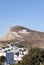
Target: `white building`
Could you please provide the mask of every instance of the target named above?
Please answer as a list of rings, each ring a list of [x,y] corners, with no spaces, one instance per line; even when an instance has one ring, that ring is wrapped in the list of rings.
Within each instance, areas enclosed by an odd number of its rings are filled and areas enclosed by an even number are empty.
[[[28,50],[26,48],[19,48],[15,46],[12,47],[9,49],[9,48],[2,49],[0,50],[0,56],[2,56],[2,55],[5,56],[7,59],[10,59],[7,62],[9,62],[11,59],[13,59],[14,56],[14,63],[22,60],[21,60],[23,56],[28,53]],[[16,53],[18,52],[19,54],[18,54],[18,57]],[[10,54],[13,53],[14,55]],[[6,52],[5,51],[6,51]],[[12,56],[11,56],[12,55]],[[11,57],[12,57],[12,58]],[[13,61],[12,62],[13,62]]]

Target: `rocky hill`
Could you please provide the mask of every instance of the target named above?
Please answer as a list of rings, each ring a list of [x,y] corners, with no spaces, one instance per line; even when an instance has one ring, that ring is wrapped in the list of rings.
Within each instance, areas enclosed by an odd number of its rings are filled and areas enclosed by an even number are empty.
[[[30,46],[37,47],[44,48],[44,33],[32,30],[22,26],[13,26],[15,27],[11,27],[8,31],[0,40],[0,44],[7,45],[8,43],[12,43],[17,46],[20,46],[21,45],[25,47],[32,47]]]

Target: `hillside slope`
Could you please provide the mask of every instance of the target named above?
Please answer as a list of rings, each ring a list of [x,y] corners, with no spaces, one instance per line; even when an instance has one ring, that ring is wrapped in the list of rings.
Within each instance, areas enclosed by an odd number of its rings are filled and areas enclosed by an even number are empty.
[[[22,26],[13,26],[15,27],[11,27],[9,31],[8,29],[8,32],[0,39],[0,43],[2,43],[4,45],[10,43],[12,43],[16,45],[16,46],[23,45],[25,47],[31,47],[29,46],[37,47],[44,48],[44,33],[32,30]]]

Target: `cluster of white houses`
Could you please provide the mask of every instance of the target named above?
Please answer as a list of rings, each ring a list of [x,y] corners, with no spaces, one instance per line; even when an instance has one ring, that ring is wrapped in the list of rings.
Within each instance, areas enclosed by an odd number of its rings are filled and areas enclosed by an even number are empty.
[[[17,47],[14,45],[8,44],[8,46],[1,48],[0,49],[0,56],[5,56],[6,58],[6,63],[9,64],[13,64],[19,62],[17,61],[21,61],[22,57],[29,52],[28,51],[26,48],[22,47]]]

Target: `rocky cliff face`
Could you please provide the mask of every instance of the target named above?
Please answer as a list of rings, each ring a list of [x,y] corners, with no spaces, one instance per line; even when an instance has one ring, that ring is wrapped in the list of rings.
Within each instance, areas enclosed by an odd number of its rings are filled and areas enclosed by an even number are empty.
[[[23,45],[25,47],[31,47],[29,46],[37,47],[44,48],[44,33],[32,30],[21,26],[14,26],[16,27],[11,27],[9,31],[0,39],[0,43],[5,44],[11,43],[11,42],[15,44],[16,46]]]

